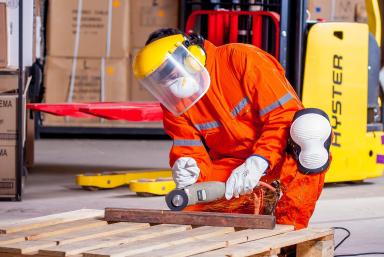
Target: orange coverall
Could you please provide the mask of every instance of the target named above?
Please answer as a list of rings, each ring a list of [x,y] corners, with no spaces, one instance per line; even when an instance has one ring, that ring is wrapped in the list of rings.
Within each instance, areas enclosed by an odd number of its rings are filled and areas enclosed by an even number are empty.
[[[191,108],[180,116],[176,117],[164,108],[164,129],[173,140],[173,144],[170,154],[170,163],[171,167],[179,157],[192,157],[197,161],[200,171],[198,182],[207,181],[220,181],[225,182],[231,174],[232,170],[243,163],[249,156],[256,154],[263,157],[269,161],[269,167],[265,176],[260,179],[270,184],[275,178],[280,180],[283,195],[278,204],[275,212],[278,224],[292,224],[297,229],[306,227],[315,207],[316,202],[321,193],[324,181],[324,173],[316,175],[304,175],[299,172],[295,160],[286,153],[287,140],[292,119],[297,110],[303,109],[303,106],[293,89],[285,77],[285,72],[276,59],[254,46],[243,44],[230,44],[217,47],[206,40],[204,46],[207,54],[206,67],[210,75],[211,81],[210,87],[206,94]],[[188,210],[200,210],[197,205]]]

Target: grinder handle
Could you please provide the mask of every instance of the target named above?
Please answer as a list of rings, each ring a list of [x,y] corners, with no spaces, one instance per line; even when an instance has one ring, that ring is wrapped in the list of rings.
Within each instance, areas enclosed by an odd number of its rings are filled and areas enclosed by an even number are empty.
[[[223,198],[225,195],[225,185],[227,185],[223,182],[199,182],[201,183],[196,183],[189,186],[184,189],[185,192],[188,196],[188,205],[192,205],[200,203],[205,203],[214,201]]]

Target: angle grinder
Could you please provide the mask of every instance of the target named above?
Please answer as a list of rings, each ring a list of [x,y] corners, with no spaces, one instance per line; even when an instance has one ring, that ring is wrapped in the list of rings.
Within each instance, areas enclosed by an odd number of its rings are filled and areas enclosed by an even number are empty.
[[[183,210],[186,206],[202,203],[206,203],[214,201],[223,198],[225,195],[225,182],[202,182],[200,183],[196,183],[182,189],[176,189],[167,194],[165,198],[167,205],[171,211],[179,211]]]

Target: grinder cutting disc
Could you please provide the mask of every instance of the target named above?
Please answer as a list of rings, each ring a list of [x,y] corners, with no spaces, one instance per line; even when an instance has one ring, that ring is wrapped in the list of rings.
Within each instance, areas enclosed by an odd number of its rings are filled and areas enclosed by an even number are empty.
[[[184,190],[182,189],[176,189],[167,194],[165,198],[167,205],[171,211],[179,211],[183,210],[187,205],[188,207],[188,196]]]

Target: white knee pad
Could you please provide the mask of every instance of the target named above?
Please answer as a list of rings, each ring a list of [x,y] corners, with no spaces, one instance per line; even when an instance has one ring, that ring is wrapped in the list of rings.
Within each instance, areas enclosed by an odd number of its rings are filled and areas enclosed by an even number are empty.
[[[331,139],[332,129],[329,120],[328,115],[320,109],[312,108],[308,108],[296,112],[290,130],[290,136],[288,143],[290,150],[297,161],[299,170],[300,171],[305,174],[313,174],[320,173],[330,166],[329,150],[331,143]]]

